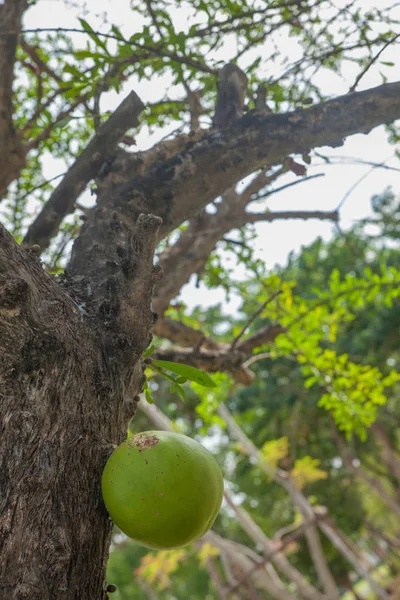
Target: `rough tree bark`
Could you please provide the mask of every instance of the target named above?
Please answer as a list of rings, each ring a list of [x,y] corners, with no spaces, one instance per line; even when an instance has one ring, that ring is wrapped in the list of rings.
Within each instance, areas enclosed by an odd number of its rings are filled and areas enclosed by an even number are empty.
[[[91,600],[105,597],[105,569],[112,527],[101,499],[100,478],[106,460],[114,445],[124,438],[128,421],[132,416],[135,406],[124,403],[125,395],[135,398],[144,381],[140,357],[152,338],[150,332],[154,317],[151,307],[152,288],[158,272],[152,265],[154,249],[161,219],[151,216],[140,215],[133,227],[126,227],[110,203],[108,208],[91,214],[96,226],[83,231],[72,257],[68,274],[60,283],[47,275],[35,255],[19,247],[4,229],[0,228],[0,379],[1,383],[0,524],[0,597],[18,600],[70,599]],[[132,110],[138,114],[143,107],[137,96],[131,96]]]
[[[135,408],[124,403],[127,388],[133,398],[140,391],[143,379],[140,357],[149,343],[153,314],[150,305],[153,282],[157,272],[151,266],[159,219],[152,216],[139,218],[132,242],[119,231],[119,249],[127,253],[118,263],[97,261],[97,271],[85,290],[84,266],[75,258],[73,274],[60,285],[44,273],[37,258],[21,249],[4,229],[0,230],[1,325],[0,332],[2,362],[0,373],[2,406],[0,470],[0,587],[1,598],[37,600],[60,598],[90,600],[105,597],[104,576],[110,538],[111,525],[101,499],[100,486],[101,472],[112,447],[126,436],[126,425]],[[110,236],[118,228],[115,220],[109,223]],[[81,243],[96,244],[82,236]],[[109,240],[104,236],[104,251]]]
[[[153,267],[153,255],[159,229],[163,236],[194,215],[244,177],[258,169],[279,164],[291,153],[302,153],[319,145],[339,145],[345,136],[362,132],[400,117],[400,83],[352,94],[284,115],[270,115],[265,111],[251,111],[226,130],[209,132],[169,148],[164,158],[154,160],[139,175],[127,158],[124,168],[128,176],[104,181],[99,190],[97,207],[90,211],[76,243],[64,278],[58,281],[46,274],[35,254],[18,246],[7,232],[0,226],[0,598],[11,600],[97,600],[105,598],[105,569],[112,526],[101,500],[100,487],[101,472],[112,447],[126,436],[126,426],[136,407],[123,401],[128,397],[136,398],[143,384],[141,356],[150,341],[154,315],[150,305],[153,287],[161,272]],[[22,148],[12,126],[12,90],[13,66],[22,13],[27,4],[22,0],[6,0],[0,7],[0,196],[21,170],[27,148]],[[98,146],[100,130],[95,143],[68,174],[26,237],[30,244],[47,244],[86,183],[94,177],[107,153],[107,144]],[[127,99],[129,117],[125,123],[128,128],[143,106],[133,92]],[[325,573],[325,588],[334,587],[329,581],[329,573]],[[245,351],[247,341],[236,348]]]

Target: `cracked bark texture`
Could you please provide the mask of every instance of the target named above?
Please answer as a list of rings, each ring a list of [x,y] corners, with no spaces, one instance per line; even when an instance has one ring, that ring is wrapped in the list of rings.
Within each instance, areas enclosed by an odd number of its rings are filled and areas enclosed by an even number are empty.
[[[154,319],[151,303],[153,285],[159,271],[153,268],[153,255],[161,219],[150,215],[139,215],[133,223],[126,224],[118,219],[118,213],[110,203],[106,208],[93,212],[89,221],[92,226],[82,232],[74,250],[66,277],[59,283],[45,273],[37,257],[18,246],[4,229],[0,228],[0,352],[1,409],[0,488],[5,491],[0,498],[0,598],[38,600],[58,598],[89,600],[105,597],[105,569],[111,532],[111,524],[101,499],[100,484],[102,469],[113,447],[124,439],[128,422],[136,406],[123,403],[127,388],[134,399],[143,386],[143,372],[140,357],[151,340],[150,330]],[[142,105],[138,101],[133,112],[140,112]]]
[[[394,121],[400,114],[400,83],[392,83],[361,92],[346,95],[311,107],[280,115],[272,115],[251,110],[226,130],[207,133],[196,142],[188,142],[182,151],[160,163],[152,164],[145,175],[135,176],[114,187],[113,191],[124,214],[154,213],[164,220],[159,235],[164,236],[186,220],[198,214],[204,207],[233,186],[241,179],[258,169],[281,164],[289,154],[302,154],[318,146],[341,146],[345,137],[357,133],[366,133],[376,126]],[[98,203],[102,205],[102,193]],[[127,156],[127,171],[130,160]]]
[[[96,600],[105,598],[105,571],[111,528],[100,494],[100,475],[113,446],[125,437],[127,424],[144,381],[140,357],[150,342],[154,316],[151,306],[153,286],[160,278],[160,270],[153,268],[153,256],[158,234],[164,237],[183,222],[200,214],[208,203],[225,194],[216,223],[229,219],[229,228],[247,223],[244,209],[251,197],[238,197],[232,189],[240,179],[260,169],[282,164],[288,155],[323,145],[340,145],[345,136],[363,132],[400,117],[400,83],[348,95],[312,107],[281,115],[269,115],[266,110],[251,111],[221,131],[213,130],[163,143],[146,153],[131,155],[121,152],[102,170],[101,163],[110,158],[100,130],[39,215],[40,228],[32,226],[26,241],[45,247],[89,180],[95,178],[99,186],[97,206],[89,212],[76,243],[64,278],[58,281],[46,274],[34,254],[21,248],[0,227],[0,411],[2,418],[0,425],[0,597],[9,600]],[[7,0],[0,7],[0,196],[23,167],[25,153],[12,126],[12,83],[15,52],[25,1]],[[239,342],[234,349],[216,347],[210,339],[204,341],[206,352],[191,353],[191,359],[177,348],[171,358],[208,369],[228,370],[239,378],[249,376],[242,364],[254,347],[282,332],[278,324]],[[189,232],[163,260],[166,279],[184,255],[177,250],[195,245],[200,255],[182,265],[182,277],[159,286],[170,300],[194,270],[201,271],[208,254],[227,229],[215,231],[207,219],[208,234],[200,245],[199,235],[202,219],[190,223]],[[112,148],[125,128],[132,126],[142,106],[135,94],[129,95],[130,109],[107,140]],[[322,563],[319,570],[326,589],[332,586]],[[160,293],[154,300],[162,313],[166,306]],[[133,397],[133,405],[123,401],[127,396]],[[267,589],[276,590],[271,577]]]

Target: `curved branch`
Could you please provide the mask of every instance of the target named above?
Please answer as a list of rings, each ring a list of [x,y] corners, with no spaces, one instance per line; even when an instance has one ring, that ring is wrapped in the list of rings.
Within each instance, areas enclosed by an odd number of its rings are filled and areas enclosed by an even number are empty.
[[[144,176],[127,181],[113,191],[129,209],[131,216],[133,208],[137,213],[150,212],[162,217],[164,224],[160,235],[165,235],[196,214],[207,204],[233,186],[236,182],[258,169],[280,164],[291,154],[302,154],[315,147],[326,146],[336,147],[342,145],[344,137],[358,133],[366,133],[378,125],[390,123],[400,117],[400,82],[383,85],[369,90],[345,95],[311,107],[280,115],[273,115],[256,111],[250,111],[225,131],[214,131],[203,136],[198,142],[188,143],[183,151],[153,168]]]

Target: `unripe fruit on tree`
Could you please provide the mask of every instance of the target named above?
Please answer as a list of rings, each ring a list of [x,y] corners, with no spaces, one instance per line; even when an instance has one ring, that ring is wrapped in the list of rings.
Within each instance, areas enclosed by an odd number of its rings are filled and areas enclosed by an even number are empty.
[[[117,526],[127,535],[146,547],[157,549],[168,549],[182,547],[201,538],[213,525],[221,506],[223,494],[223,478],[216,460],[201,444],[185,435],[162,431],[148,431],[133,436],[116,448],[110,457],[105,467],[102,478],[102,490],[104,502],[111,517]]]

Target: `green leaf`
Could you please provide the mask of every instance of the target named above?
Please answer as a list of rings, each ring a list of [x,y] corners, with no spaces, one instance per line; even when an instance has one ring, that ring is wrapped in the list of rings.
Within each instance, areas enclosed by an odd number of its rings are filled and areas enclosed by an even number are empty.
[[[147,390],[144,390],[145,396],[146,399],[149,404],[154,404],[154,399],[152,398],[151,391],[149,389],[145,389]]]
[[[106,41],[100,39],[100,38],[93,29],[88,22],[84,19],[80,18],[79,20],[82,27],[88,34],[95,43],[96,45],[100,47],[109,55],[108,49],[107,48]]]
[[[217,387],[215,383],[208,374],[194,367],[183,364],[173,362],[169,361],[159,360],[155,360],[154,364],[162,368],[173,372],[179,375],[188,380],[193,381],[204,387],[212,388]]]
[[[151,344],[151,345],[143,354],[142,358],[145,358],[149,356],[153,353],[155,349],[155,345],[153,344]]]
[[[115,25],[112,25],[111,29],[113,33],[120,41],[124,41],[125,39],[122,33],[119,28]]]

